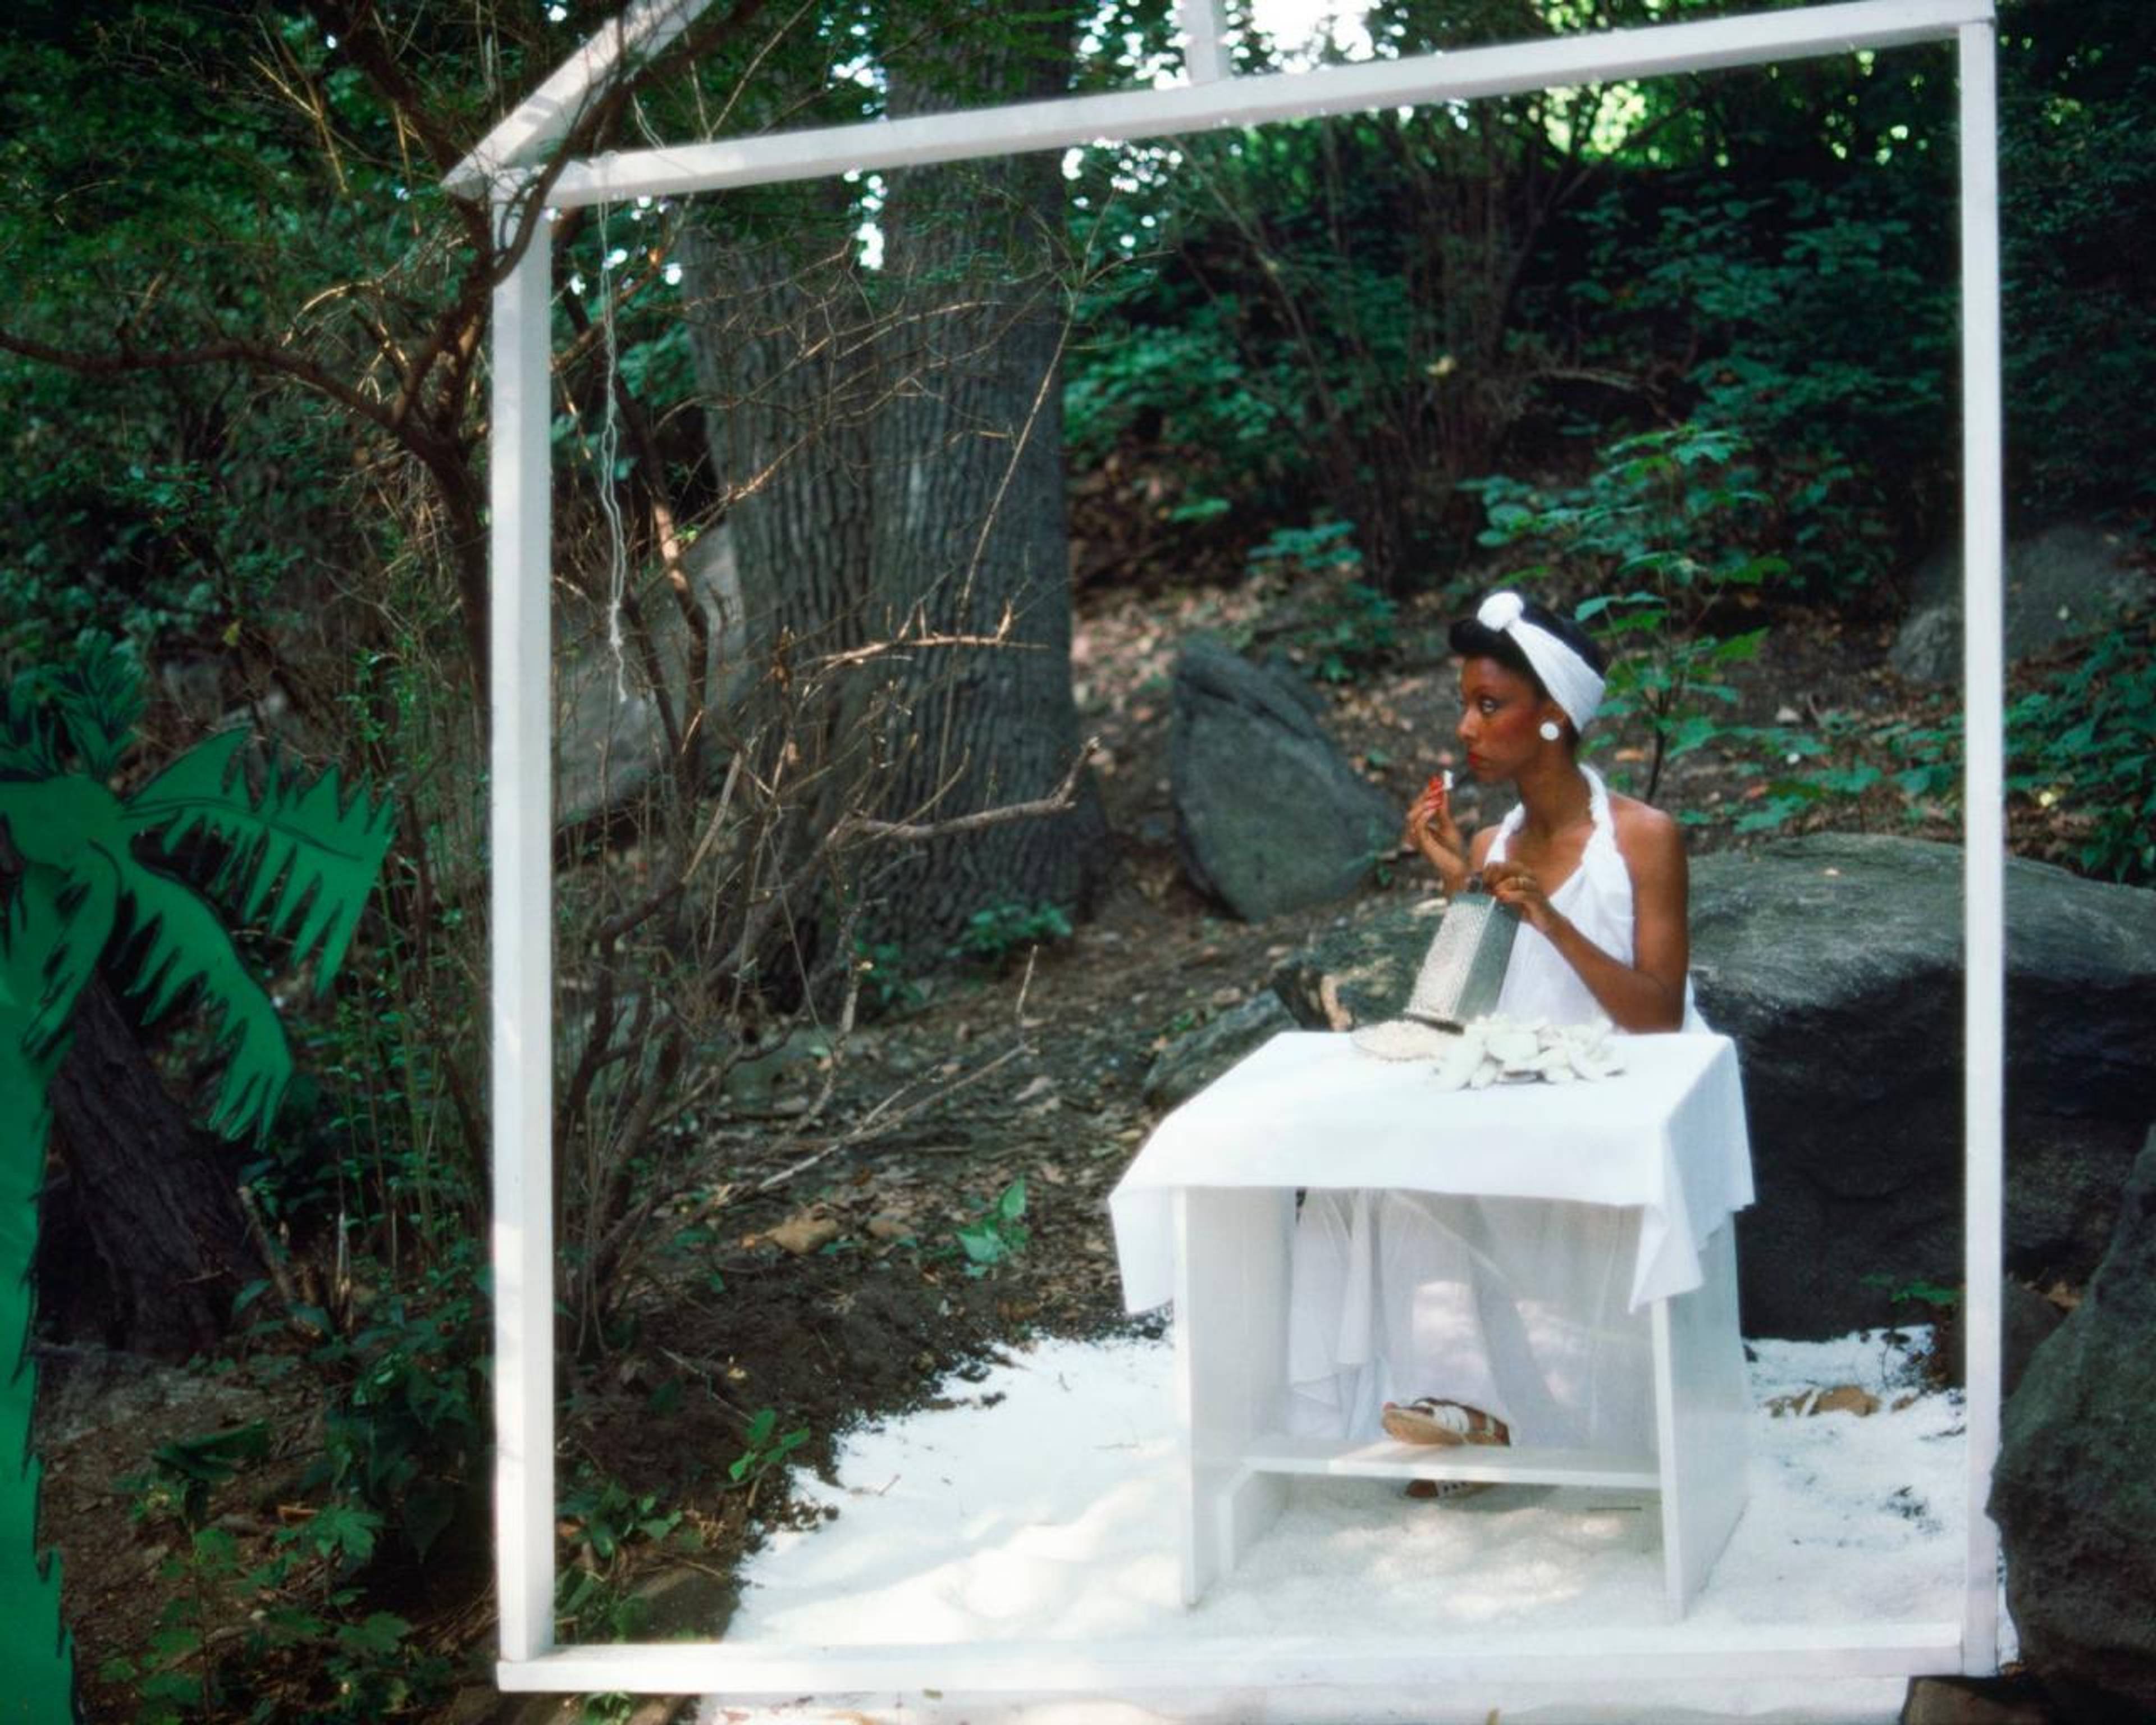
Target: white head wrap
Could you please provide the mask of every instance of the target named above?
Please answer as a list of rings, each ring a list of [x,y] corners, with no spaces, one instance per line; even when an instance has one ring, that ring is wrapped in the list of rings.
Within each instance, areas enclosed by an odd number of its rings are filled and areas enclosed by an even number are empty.
[[[1598,710],[1604,691],[1604,679],[1572,647],[1545,629],[1523,618],[1524,601],[1516,592],[1502,590],[1488,594],[1477,610],[1477,622],[1496,633],[1505,634],[1520,649],[1553,701],[1568,714],[1576,731],[1584,732]]]

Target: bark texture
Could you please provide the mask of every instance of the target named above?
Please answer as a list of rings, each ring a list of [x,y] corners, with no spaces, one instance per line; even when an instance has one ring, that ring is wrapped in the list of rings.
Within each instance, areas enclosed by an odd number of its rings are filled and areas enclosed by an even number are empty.
[[[1081,746],[1069,674],[1071,624],[1060,404],[1062,180],[1054,156],[1040,154],[895,174],[880,218],[886,244],[880,271],[859,268],[850,234],[859,216],[838,185],[780,188],[721,205],[696,236],[688,262],[711,451],[724,485],[752,650],[773,665],[760,711],[779,716],[790,746],[767,773],[812,787],[780,860],[787,867],[847,808],[904,821],[938,821],[1047,794],[1060,783]],[[1106,857],[1105,821],[1089,781],[1077,808],[1058,817],[995,825],[863,860],[875,933],[920,948],[944,942],[977,911],[1012,902],[1084,906]],[[1061,4],[1011,18],[961,6],[947,21],[923,8],[887,55],[892,116],[1060,93],[1069,79],[1075,8]],[[793,913],[797,935],[817,914],[804,906]]]
[[[261,1270],[218,1140],[199,1130],[165,1087],[103,979],[95,978],[80,995],[72,1020],[72,1043],[52,1082],[53,1144],[67,1176],[60,1197],[69,1214],[51,1230],[51,1245],[85,1237],[94,1253],[108,1298],[85,1302],[80,1289],[87,1266],[44,1255],[44,1300],[55,1313],[72,1310],[80,1322],[95,1314],[108,1344],[174,1359],[210,1348],[227,1332],[234,1293]]]
[[[840,183],[773,188],[755,212],[721,208],[718,224],[694,226],[685,236],[685,265],[693,288],[692,337],[712,462],[727,497],[726,522],[741,576],[747,644],[761,659],[787,639],[791,656],[848,650],[864,639],[871,504],[868,429],[875,397],[873,320],[855,257],[855,213]]]
[[[875,499],[870,565],[871,600],[881,629],[925,637],[999,638],[996,645],[938,645],[880,663],[872,710],[881,732],[880,812],[894,819],[942,818],[1045,794],[1062,778],[1080,744],[1070,675],[1071,619],[1063,459],[1060,357],[1068,313],[1059,273],[1063,187],[1057,157],[1039,152],[894,175],[886,208],[886,275],[898,301],[880,341],[887,397],[871,427]],[[975,911],[1005,902],[1085,904],[1100,878],[1106,850],[1105,820],[1089,780],[1075,809],[1060,817],[996,826],[932,842],[894,859],[878,883],[883,932],[917,943],[948,938]],[[916,41],[890,65],[892,116],[1054,95],[1067,86],[1075,8],[1058,5],[1009,23],[988,45],[958,28]]]

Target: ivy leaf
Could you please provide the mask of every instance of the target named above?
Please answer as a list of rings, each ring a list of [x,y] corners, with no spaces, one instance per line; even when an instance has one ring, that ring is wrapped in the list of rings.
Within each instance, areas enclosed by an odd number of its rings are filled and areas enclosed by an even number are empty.
[[[373,1612],[359,1624],[339,1625],[335,1636],[341,1647],[353,1654],[386,1657],[396,1654],[412,1627],[408,1621],[389,1612]]]
[[[377,1513],[343,1500],[333,1499],[322,1507],[312,1518],[295,1532],[295,1538],[324,1557],[340,1556],[352,1564],[363,1563],[372,1556],[382,1517]]]

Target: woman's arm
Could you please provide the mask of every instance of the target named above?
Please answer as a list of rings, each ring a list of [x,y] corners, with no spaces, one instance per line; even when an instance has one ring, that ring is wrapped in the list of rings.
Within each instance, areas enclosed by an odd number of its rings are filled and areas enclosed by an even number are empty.
[[[1631,876],[1634,901],[1634,963],[1629,966],[1600,950],[1553,907],[1532,876],[1503,862],[1485,875],[1494,896],[1513,907],[1558,949],[1618,1029],[1635,1032],[1675,1030],[1682,1025],[1689,957],[1687,864],[1676,823],[1658,809],[1630,801],[1612,806],[1616,843]]]

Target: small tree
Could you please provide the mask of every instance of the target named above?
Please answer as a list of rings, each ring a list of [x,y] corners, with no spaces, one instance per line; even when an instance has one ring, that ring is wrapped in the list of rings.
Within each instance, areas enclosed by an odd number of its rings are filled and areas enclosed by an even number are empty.
[[[1711,613],[1788,569],[1785,559],[1758,547],[1769,500],[1757,488],[1742,438],[1728,430],[1690,424],[1624,437],[1602,450],[1600,465],[1581,486],[1551,494],[1509,477],[1478,480],[1490,521],[1479,542],[1507,549],[1527,544],[1547,549],[1551,561],[1514,568],[1507,578],[1591,590],[1573,614],[1619,647],[1597,735],[1621,735],[1631,726],[1644,727],[1649,762],[1641,796],[1655,800],[1667,761],[1722,737],[1737,692],[1722,680],[1729,665],[1756,656],[1768,631],[1763,627],[1719,637],[1707,628]]]
[[[17,1337],[13,1366],[0,1385],[0,1613],[14,1706],[24,1718],[59,1721],[74,1714],[72,1644],[60,1621],[58,1567],[35,1552],[39,1470],[28,1449],[36,1374],[29,1359],[38,1206],[50,1117],[47,1089],[66,1051],[72,1010],[102,956],[114,947],[126,988],[145,998],[151,1019],[197,995],[209,1012],[224,1070],[209,1124],[228,1136],[265,1135],[292,1074],[291,1054],[275,1004],[239,957],[213,903],[141,851],[169,858],[183,840],[199,837],[223,854],[208,891],[244,922],[266,914],[269,931],[290,937],[294,964],[315,957],[317,990],[334,979],[383,859],[390,836],[389,807],[361,793],[346,801],[334,769],[310,779],[270,763],[254,790],[240,768],[247,732],[228,732],[190,751],[126,799],[108,788],[141,711],[135,668],[102,648],[64,675],[18,677],[0,710],[0,820],[13,850],[0,884],[0,1117],[23,1128],[0,1147],[0,1339]]]

